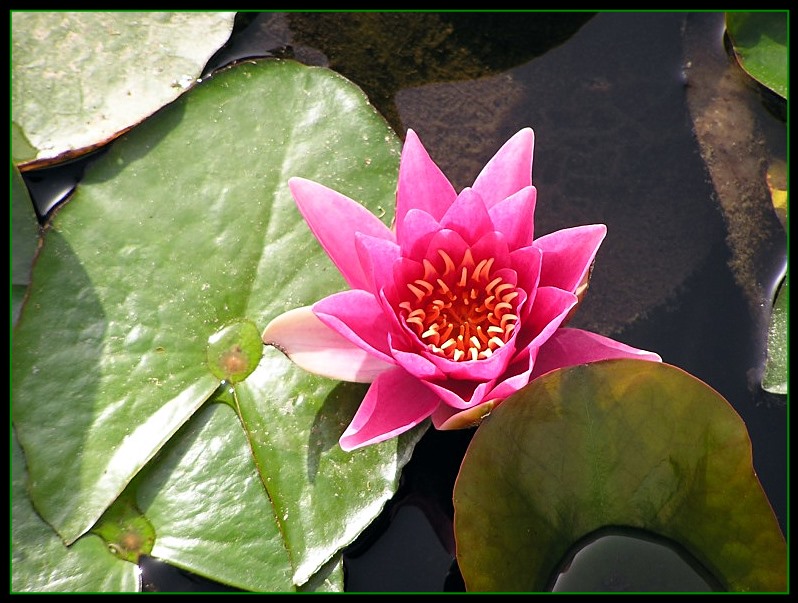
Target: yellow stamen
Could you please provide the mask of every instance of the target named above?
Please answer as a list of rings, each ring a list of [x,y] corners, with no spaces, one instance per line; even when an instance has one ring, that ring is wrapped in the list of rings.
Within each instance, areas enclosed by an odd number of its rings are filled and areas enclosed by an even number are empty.
[[[432,293],[434,289],[433,285],[432,285],[424,280],[420,279],[418,279],[414,281],[414,282],[425,289],[427,293],[428,294]]]
[[[410,283],[407,283],[407,286],[410,291],[416,296],[417,301],[421,302],[423,299],[425,295],[423,291],[417,287]]]
[[[444,261],[445,265],[444,276],[449,274],[454,271],[455,271],[455,267],[454,263],[451,258],[446,252],[439,248],[438,253]]]
[[[443,272],[436,268],[436,263],[427,258],[422,260],[424,276],[406,284],[409,298],[402,299],[398,305],[400,313],[408,327],[415,333],[424,350],[454,362],[485,360],[508,342],[518,326],[517,304],[521,293],[512,282],[505,282],[504,277],[491,274],[496,259],[491,256],[475,262],[472,250],[467,248],[457,265],[447,251],[438,248],[437,253],[443,263]]]

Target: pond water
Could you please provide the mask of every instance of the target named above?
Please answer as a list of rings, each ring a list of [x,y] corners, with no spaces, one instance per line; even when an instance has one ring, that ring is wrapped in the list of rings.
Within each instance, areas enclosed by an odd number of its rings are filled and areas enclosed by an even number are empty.
[[[527,125],[536,131],[534,182],[537,187],[536,236],[567,226],[600,222],[608,225],[608,235],[598,254],[589,292],[572,323],[654,352],[711,385],[733,405],[749,427],[756,470],[782,527],[786,526],[787,415],[785,398],[765,393],[759,387],[771,297],[786,265],[786,237],[768,204],[766,188],[753,186],[748,210],[737,211],[719,183],[728,169],[759,170],[764,158],[786,156],[786,126],[777,102],[738,75],[723,46],[723,13],[516,13],[315,13],[244,14],[230,43],[213,58],[207,70],[252,56],[281,56],[330,67],[360,85],[399,134],[412,127],[458,190],[471,183],[481,167],[507,138]],[[421,440],[403,474],[400,490],[377,521],[345,551],[346,589],[353,591],[455,591],[464,589],[454,558],[452,487],[472,431],[440,432],[431,429]],[[607,538],[597,538],[572,555],[571,571],[560,577],[556,590],[707,590],[711,584],[675,550],[630,533],[610,539],[618,564],[591,573],[597,545],[607,547]],[[24,175],[44,215],[79,179],[84,162]],[[142,563],[144,587],[150,590],[216,590],[225,588],[147,559]],[[713,134],[726,144],[708,160],[706,133],[694,125],[718,98],[733,107],[732,115],[745,115],[747,130],[740,132],[739,120],[720,121]],[[629,558],[658,560],[629,567]]]

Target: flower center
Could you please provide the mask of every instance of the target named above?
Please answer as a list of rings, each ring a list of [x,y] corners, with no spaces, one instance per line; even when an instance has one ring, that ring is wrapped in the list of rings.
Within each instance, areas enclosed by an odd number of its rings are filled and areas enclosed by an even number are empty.
[[[400,303],[401,313],[407,323],[431,352],[456,362],[489,358],[495,350],[505,345],[515,329],[518,318],[516,313],[519,293],[515,285],[504,281],[503,277],[490,275],[495,258],[484,259],[475,264],[470,249],[466,251],[460,265],[456,266],[450,256],[440,248],[438,252],[444,263],[444,270],[441,274],[427,258],[423,260],[425,272],[424,277],[406,285],[413,297]]]

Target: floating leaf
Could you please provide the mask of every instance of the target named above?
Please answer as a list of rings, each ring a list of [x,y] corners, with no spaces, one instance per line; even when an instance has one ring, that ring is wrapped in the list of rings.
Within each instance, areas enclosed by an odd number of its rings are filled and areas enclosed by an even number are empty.
[[[173,565],[242,589],[268,591],[293,591],[291,563],[248,447],[247,440],[233,411],[224,405],[214,404],[200,410],[161,454],[152,469],[147,470],[138,489],[137,500],[158,534],[152,555]]]
[[[135,476],[219,387],[220,381],[208,365],[208,340],[235,321],[248,321],[262,329],[275,315],[346,287],[298,212],[286,184],[291,175],[320,181],[366,203],[372,209],[393,206],[400,143],[357,87],[329,70],[274,60],[238,65],[207,80],[119,140],[89,168],[73,197],[54,216],[35,267],[28,300],[14,335],[13,420],[30,465],[32,496],[42,514],[69,543],[88,530]],[[399,473],[419,432],[352,455],[342,452],[336,443],[365,392],[365,388],[318,378],[299,370],[279,352],[268,347],[256,370],[237,384],[231,405],[237,409],[263,485],[262,502],[270,501],[291,559],[293,584],[302,584],[373,520],[396,489]],[[229,469],[211,454],[202,474],[222,475]],[[163,545],[159,531],[153,554]]]
[[[91,532],[98,535],[105,541],[109,551],[119,558],[137,564],[141,556],[150,554],[155,538],[155,532],[151,524],[138,508],[132,495],[123,493],[103,515]]]
[[[24,457],[16,438],[12,433],[12,469],[11,592],[127,592],[139,590],[139,571],[134,564],[120,560],[110,554],[102,539],[94,535],[84,536],[70,547],[66,547],[55,532],[42,520],[32,505],[26,491],[27,476]]]
[[[738,61],[743,69],[753,78],[785,99],[788,97],[787,21],[789,11],[769,11],[767,12],[729,12],[726,16],[726,26]]]
[[[514,591],[545,590],[559,561],[577,541],[603,527],[622,526],[646,530],[680,544],[730,591],[783,591],[786,587],[786,546],[774,514],[753,470],[750,441],[745,425],[729,404],[707,385],[674,366],[631,360],[613,360],[572,367],[547,374],[505,401],[477,430],[465,455],[454,493],[457,557],[467,588],[476,591]]]
[[[57,12],[35,11],[11,13],[13,158],[17,161],[53,159],[65,154],[72,155],[96,147],[136,124],[176,98],[195,82],[208,60],[230,37],[235,12]]]
[[[244,320],[236,320],[210,336],[207,349],[208,363],[211,373],[221,380],[234,384],[242,381],[255,370],[262,356],[263,348],[260,331],[252,322]]]
[[[787,275],[780,286],[774,303],[769,327],[767,345],[767,358],[762,379],[762,386],[764,390],[773,393],[786,395],[788,391],[788,332],[789,310],[788,275]]]
[[[137,488],[139,504],[156,528],[158,537],[152,556],[195,573],[245,590],[274,592],[294,590],[292,559],[296,552],[290,539],[280,532],[286,524],[300,521],[282,517],[275,521],[275,509],[267,496],[244,433],[234,412],[224,404],[214,404],[200,410],[161,454],[152,468],[145,471]],[[336,583],[334,565],[325,569],[309,590],[327,589]],[[285,496],[285,492],[272,487],[273,478],[267,477],[267,483],[278,496]],[[294,489],[301,489],[301,479]]]

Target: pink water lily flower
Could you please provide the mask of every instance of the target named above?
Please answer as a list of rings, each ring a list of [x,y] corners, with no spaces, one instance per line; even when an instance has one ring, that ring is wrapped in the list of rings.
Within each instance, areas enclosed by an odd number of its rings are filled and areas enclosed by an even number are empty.
[[[298,207],[312,231],[351,287],[306,307],[292,310],[275,318],[264,330],[263,342],[277,346],[303,369],[339,380],[372,383],[362,403],[340,440],[341,448],[350,450],[394,437],[429,418],[439,430],[474,425],[503,400],[539,376],[554,369],[611,358],[634,358],[660,362],[660,357],[591,332],[561,326],[577,304],[607,227],[600,224],[568,228],[533,239],[533,222],[537,191],[531,181],[534,134],[528,127],[515,134],[484,167],[473,185],[457,193],[411,129],[407,133],[399,169],[394,230],[389,228],[359,203],[316,182],[294,177],[288,183]]]

